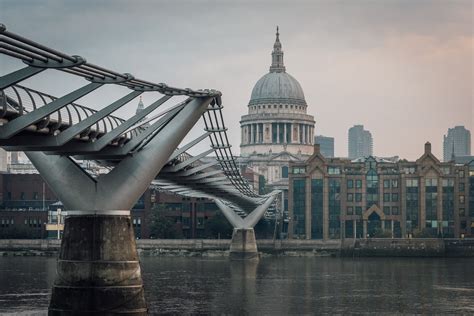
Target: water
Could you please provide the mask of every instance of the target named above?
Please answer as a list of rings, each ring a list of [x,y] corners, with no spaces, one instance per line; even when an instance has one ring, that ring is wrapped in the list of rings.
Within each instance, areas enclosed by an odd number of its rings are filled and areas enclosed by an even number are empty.
[[[396,258],[361,258],[357,259],[343,258],[262,258],[259,263],[230,262],[225,258],[213,259],[170,257],[142,257],[143,277],[151,314],[165,313],[176,314],[259,314],[263,315],[360,313],[451,314],[474,314],[474,259]],[[0,262],[0,312],[5,313],[18,313],[22,315],[46,314],[50,292],[54,278],[56,259],[40,257],[1,257]]]

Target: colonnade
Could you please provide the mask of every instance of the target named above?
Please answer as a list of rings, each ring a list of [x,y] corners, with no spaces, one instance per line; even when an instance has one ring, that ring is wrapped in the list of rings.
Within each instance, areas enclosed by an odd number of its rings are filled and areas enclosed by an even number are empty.
[[[281,144],[286,143],[309,144],[313,144],[314,140],[314,126],[309,124],[293,123],[284,122],[282,123],[258,123],[242,124],[242,144]]]

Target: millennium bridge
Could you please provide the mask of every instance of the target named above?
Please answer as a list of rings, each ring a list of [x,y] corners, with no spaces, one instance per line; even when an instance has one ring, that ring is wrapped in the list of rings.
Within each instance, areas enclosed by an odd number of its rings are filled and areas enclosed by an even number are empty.
[[[279,190],[266,195],[258,195],[241,175],[229,143],[224,122],[221,92],[207,89],[201,90],[183,89],[139,79],[128,73],[122,73],[90,63],[83,57],[64,53],[9,31],[4,24],[0,24],[0,54],[18,61],[18,70],[0,76],[0,146],[7,151],[23,151],[68,210],[49,310],[50,315],[69,314],[116,314],[143,315],[148,313],[129,210],[150,185],[181,195],[212,198],[234,228],[230,249],[230,259],[254,259],[258,256],[253,228],[275,200]],[[46,71],[59,71],[84,80],[84,85],[65,95],[57,97],[26,86],[21,82]],[[74,102],[106,85],[115,85],[128,92],[116,97],[115,101],[97,110]],[[114,113],[142,94],[151,94],[156,100],[143,110],[128,118],[120,118]],[[99,175],[91,175],[78,164],[87,159],[102,166],[109,171]],[[182,145],[183,140],[199,121],[206,127],[200,136]],[[210,142],[210,148],[193,156],[187,151],[204,141]]]

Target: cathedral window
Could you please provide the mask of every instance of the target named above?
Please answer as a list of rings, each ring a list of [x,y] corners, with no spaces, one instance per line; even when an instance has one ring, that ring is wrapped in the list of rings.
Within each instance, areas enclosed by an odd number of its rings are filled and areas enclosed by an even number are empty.
[[[282,169],[282,178],[288,178],[288,168],[287,166],[283,166]]]

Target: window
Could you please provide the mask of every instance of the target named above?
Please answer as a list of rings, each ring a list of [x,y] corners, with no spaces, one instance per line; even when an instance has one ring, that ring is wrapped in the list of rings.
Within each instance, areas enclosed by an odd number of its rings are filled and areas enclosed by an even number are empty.
[[[427,178],[429,179],[425,179],[425,185],[428,186],[437,186],[437,179],[435,178]]]
[[[355,211],[356,215],[362,215],[362,207],[358,206],[359,207],[355,207]]]
[[[454,185],[454,179],[450,179],[452,178],[448,179],[442,179],[442,186],[445,187],[453,187]]]
[[[384,193],[383,197],[383,201],[386,202],[390,202],[390,193]]]
[[[392,179],[392,188],[398,188],[398,180],[396,179]]]
[[[406,182],[406,186],[409,187],[418,187],[418,179],[407,179]]]
[[[287,166],[283,166],[282,169],[282,178],[288,178],[288,168]]]
[[[459,192],[464,192],[465,190],[465,183],[461,182],[459,184]]]
[[[392,193],[392,202],[398,202],[398,193]]]
[[[337,175],[340,174],[340,168],[338,167],[328,167],[328,173],[331,174]]]
[[[466,177],[465,176],[464,170],[459,170],[459,177],[464,178],[462,177]]]
[[[362,200],[362,194],[360,193],[355,193],[355,201],[357,202],[361,202]]]
[[[405,174],[414,174],[416,171],[416,167],[405,167],[404,172],[405,170]]]
[[[388,206],[384,206],[383,209],[385,215],[390,215],[390,207]]]
[[[384,180],[383,183],[384,188],[390,188],[390,180]]]
[[[464,195],[460,195],[459,198],[459,202],[460,204],[464,204],[465,202],[465,196]]]
[[[399,210],[398,206],[393,206],[392,209],[392,215],[399,215]]]
[[[362,180],[356,180],[355,182],[356,188],[362,188]]]
[[[459,211],[459,215],[461,216],[465,216],[465,209],[464,208],[460,208]]]
[[[353,180],[352,179],[348,179],[347,182],[347,187],[348,189],[352,189],[353,187]]]
[[[347,215],[353,215],[353,207],[347,207]]]
[[[353,194],[352,193],[348,193],[347,196],[347,201],[352,202],[353,200]]]
[[[450,173],[450,167],[442,167],[441,169],[443,174],[445,175],[449,175]]]
[[[293,174],[304,174],[306,172],[306,168],[304,167],[294,167],[292,168]]]

